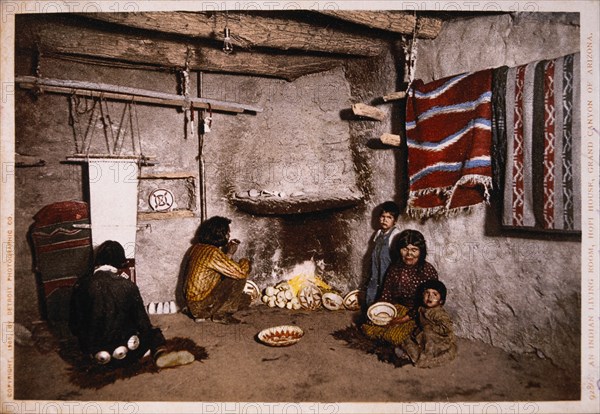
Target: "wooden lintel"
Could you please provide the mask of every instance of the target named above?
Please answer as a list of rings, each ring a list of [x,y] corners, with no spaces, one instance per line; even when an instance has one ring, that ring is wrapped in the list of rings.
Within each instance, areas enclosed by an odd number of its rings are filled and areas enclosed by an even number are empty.
[[[386,117],[386,113],[377,108],[367,105],[363,103],[357,103],[352,105],[352,110],[355,115],[369,118],[374,119],[379,121],[383,121]]]
[[[337,27],[321,26],[298,20],[280,18],[275,16],[260,16],[248,13],[182,12],[140,12],[136,13],[85,13],[79,15],[92,19],[131,27],[199,38],[215,39],[223,42],[223,29],[227,26],[232,34],[231,40],[235,48],[245,49],[263,47],[287,50],[296,50],[322,52],[360,56],[378,56],[384,51],[386,46],[384,41],[344,30],[341,24]]]
[[[177,211],[157,212],[138,212],[137,216],[140,221],[160,220],[165,219],[188,218],[196,217],[195,216],[194,212],[189,210],[175,210]]]
[[[226,55],[217,44],[201,39],[191,39],[187,40],[159,37],[150,37],[146,34],[124,33],[115,33],[69,20],[64,21],[55,16],[46,17],[43,21],[28,16],[24,20],[28,23],[15,40],[17,49],[28,51],[40,51],[42,55],[64,57],[75,60],[80,59],[84,61],[95,60],[104,64],[123,64],[153,66],[157,68],[184,68],[187,64],[191,70],[199,70],[207,72],[227,73],[274,77],[292,81],[305,75],[329,70],[344,65],[344,58],[311,55],[306,53],[298,54],[283,54],[235,49],[232,54]]]
[[[381,30],[402,34],[411,35],[416,32],[416,38],[433,39],[437,37],[441,29],[443,23],[441,19],[427,16],[419,16],[411,11],[362,11],[340,10],[322,10],[320,13],[350,22]]]

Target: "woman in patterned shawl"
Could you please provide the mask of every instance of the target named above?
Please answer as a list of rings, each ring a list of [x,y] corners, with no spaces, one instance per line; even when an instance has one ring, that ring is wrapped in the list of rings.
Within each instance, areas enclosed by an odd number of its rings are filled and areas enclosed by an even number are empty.
[[[417,316],[419,301],[417,297],[417,289],[423,282],[433,279],[438,280],[438,275],[436,269],[426,261],[427,251],[425,239],[421,233],[415,230],[405,230],[397,236],[396,243],[401,257],[388,268],[383,289],[378,301],[393,303],[397,310],[397,316],[388,325],[382,326],[375,325],[369,322],[362,325],[362,330],[369,338],[383,340],[392,344],[398,346],[409,336],[416,326],[415,320]]]
[[[233,317],[233,313],[250,305],[251,299],[244,291],[246,279],[251,269],[251,264],[249,260],[244,258],[239,261],[233,260],[232,256],[236,252],[239,240],[234,239],[230,240],[230,219],[218,216],[214,216],[203,222],[198,229],[197,240],[190,252],[186,269],[186,281],[184,290],[187,308],[183,310],[197,322],[202,322],[209,319],[214,322],[225,324],[239,323],[241,321]]]

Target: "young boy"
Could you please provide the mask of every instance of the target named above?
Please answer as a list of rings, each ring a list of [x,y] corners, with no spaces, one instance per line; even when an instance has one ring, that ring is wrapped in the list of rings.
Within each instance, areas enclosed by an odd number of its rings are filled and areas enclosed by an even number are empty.
[[[444,284],[438,280],[428,280],[421,285],[418,292],[422,292],[422,304],[418,311],[418,327],[413,334],[402,343],[402,347],[405,354],[417,368],[430,368],[442,365],[454,359],[457,351],[452,321],[443,306],[445,302],[447,290]],[[400,355],[404,353],[399,350]]]
[[[369,281],[367,286],[365,304],[368,307],[375,302],[384,283],[385,274],[391,262],[390,248],[394,237],[399,233],[399,229],[395,226],[400,212],[398,205],[390,200],[381,204],[381,212],[379,216],[379,228],[373,237],[374,246],[371,257],[371,272]]]

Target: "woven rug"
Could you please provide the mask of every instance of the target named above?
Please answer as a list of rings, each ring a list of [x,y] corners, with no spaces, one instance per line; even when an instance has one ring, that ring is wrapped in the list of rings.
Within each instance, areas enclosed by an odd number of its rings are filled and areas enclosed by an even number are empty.
[[[79,228],[90,223],[87,203],[78,201],[65,201],[47,205],[35,214],[33,223],[30,229],[30,235],[32,243],[35,263],[36,274],[39,284],[39,290],[40,308],[45,319],[53,322],[68,320],[69,302],[73,285],[79,277],[89,271],[90,260],[92,256],[91,229],[87,228]]]
[[[581,230],[580,155],[580,74],[579,54],[571,54],[557,59],[538,61],[512,68],[500,68],[494,72],[494,158],[502,161],[502,165],[496,167],[495,172],[503,167],[498,185],[503,194],[502,225],[507,227],[568,232]]]
[[[63,342],[59,351],[61,358],[70,364],[69,371],[69,378],[71,382],[81,388],[90,389],[98,389],[113,383],[117,380],[131,378],[144,373],[158,373],[160,369],[155,365],[151,357],[147,357],[132,363],[126,365],[115,367],[95,364],[82,354],[77,345],[76,341]],[[198,346],[192,339],[177,337],[171,339],[167,339],[166,346],[168,352],[186,350],[195,356],[195,361],[201,361],[207,358],[208,355],[204,347]]]
[[[491,102],[492,70],[485,70],[446,78],[425,84],[420,80],[415,81],[409,91],[406,110],[406,131],[408,155],[409,195],[407,206],[407,212],[410,216],[422,219],[430,217],[444,216],[470,210],[472,206],[488,201],[492,182],[491,157],[491,127],[492,111]]]
[[[372,354],[376,355],[379,361],[392,364],[396,367],[400,367],[411,363],[405,359],[402,359],[397,356],[394,351],[394,346],[382,341],[374,341],[365,336],[359,328],[355,325],[351,325],[346,328],[333,332],[332,335],[335,339],[345,341],[348,347],[362,351],[368,354]]]

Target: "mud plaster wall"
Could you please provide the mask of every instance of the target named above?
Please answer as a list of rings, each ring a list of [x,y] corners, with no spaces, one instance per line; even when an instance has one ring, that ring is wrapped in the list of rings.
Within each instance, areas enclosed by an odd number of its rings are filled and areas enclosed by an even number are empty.
[[[390,198],[404,206],[403,157],[402,150],[380,149],[370,143],[384,132],[399,133],[400,103],[379,105],[388,115],[384,122],[358,120],[347,113],[353,102],[374,103],[377,98],[396,89],[398,77],[392,52],[378,59],[349,61],[345,67],[288,82],[274,79],[212,74],[204,74],[204,96],[247,103],[265,108],[261,114],[214,114],[212,133],[207,134],[204,149],[206,167],[207,215],[224,215],[233,219],[232,236],[242,240],[238,255],[251,257],[254,262],[252,277],[261,287],[300,272],[314,271],[317,264],[329,284],[344,292],[359,287],[366,276],[368,244],[374,229],[373,207]],[[401,218],[400,227],[420,229],[427,237],[431,260],[450,289],[448,307],[455,319],[459,336],[479,339],[515,352],[537,351],[563,366],[578,367],[579,325],[579,243],[485,235],[489,212],[484,207],[471,215],[421,224]],[[60,163],[73,149],[73,132],[69,125],[67,97],[47,94],[34,98],[19,89],[16,103],[17,152],[45,158],[46,167],[17,169],[16,190],[16,321],[27,325],[39,318],[30,251],[25,235],[35,213],[47,203],[86,198],[81,166]],[[420,41],[417,76],[427,80],[483,68],[558,56],[578,50],[578,26],[564,20],[514,19],[504,16],[459,21],[446,25],[436,41]],[[193,218],[140,221],[137,236],[138,284],[145,302],[172,300],[181,284],[181,264],[200,220],[197,199]],[[184,138],[182,114],[173,108],[138,105],[138,112],[145,154],[157,156],[158,166],[142,169],[143,173],[187,172],[199,183],[197,137]],[[230,202],[231,194],[251,188],[291,192],[299,190],[324,194],[342,188],[363,192],[365,202],[353,208],[289,216],[258,216],[241,211]],[[41,64],[44,76],[112,83],[174,93],[177,83],[174,73],[119,69],[47,60]],[[17,56],[17,74],[32,74],[28,56]],[[120,115],[121,106],[114,103],[113,110]],[[491,53],[490,44],[500,49]]]
[[[288,216],[253,215],[241,210],[229,201],[233,194],[251,189],[304,193],[326,198],[333,192],[365,193],[365,199],[370,200],[372,175],[359,170],[370,169],[364,159],[371,156],[364,145],[364,139],[377,136],[387,128],[387,123],[357,121],[349,118],[347,112],[353,102],[374,98],[394,88],[394,65],[388,56],[381,65],[355,66],[349,72],[362,74],[370,92],[355,99],[343,68],[303,77],[293,82],[274,79],[204,73],[203,78],[203,97],[240,102],[264,108],[263,113],[237,115],[214,112],[211,132],[205,136],[204,148],[207,216],[222,215],[232,219],[232,236],[243,240],[237,255],[253,259],[252,279],[263,287],[299,273],[320,272],[329,283],[343,292],[356,288],[363,281],[362,269],[367,240],[371,233],[370,206],[326,211]],[[200,204],[198,187],[193,194],[188,191],[190,182],[200,183],[198,158],[198,136],[184,138],[183,115],[178,109],[139,104],[137,110],[144,155],[155,157],[158,163],[152,167],[142,167],[141,174],[161,176],[172,173],[189,176],[190,180],[146,179],[140,181],[138,211],[149,211],[147,196],[154,186],[171,188],[178,207],[189,206],[195,217],[155,220],[139,219],[136,244],[137,282],[145,302],[167,301],[176,297],[182,286],[182,264],[200,220]],[[18,168],[16,174],[16,298],[16,321],[28,326],[39,317],[31,252],[26,236],[34,214],[47,204],[65,200],[87,200],[87,186],[82,165],[62,163],[74,150],[73,130],[69,124],[69,109],[67,96],[46,94],[35,97],[19,88],[16,98],[16,149],[18,153],[44,158],[46,166],[37,168]],[[171,93],[177,93],[177,77],[172,73],[107,67],[42,58],[40,68],[42,76],[116,84]],[[32,58],[27,54],[17,54],[16,75],[32,75]],[[92,153],[102,151],[104,138],[100,122],[96,129]],[[110,102],[108,106],[112,120],[119,120],[124,104]],[[388,150],[386,164],[394,165],[392,152]],[[193,73],[191,91],[196,92],[197,78]]]
[[[485,229],[489,226],[491,209],[478,209],[472,215],[437,221],[429,221],[425,225],[409,224],[423,231],[427,238],[432,260],[449,289],[448,308],[455,317],[457,333],[463,337],[480,339],[510,351],[534,352],[577,374],[579,365],[580,333],[580,257],[581,243],[537,238],[509,237],[502,234],[487,238]],[[437,39],[419,43],[416,77],[427,81],[460,73],[505,65],[514,66],[541,59],[548,59],[579,51],[579,27],[577,15],[526,14],[513,19],[510,15],[461,20],[445,25]]]

